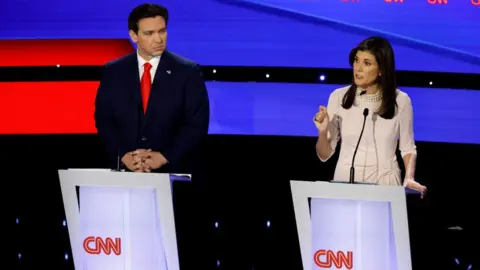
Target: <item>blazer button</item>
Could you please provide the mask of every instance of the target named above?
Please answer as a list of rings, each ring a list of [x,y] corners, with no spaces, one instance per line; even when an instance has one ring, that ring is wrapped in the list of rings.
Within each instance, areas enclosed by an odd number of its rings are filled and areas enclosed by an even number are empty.
[[[144,136],[142,136],[141,140],[144,141],[146,141],[148,139]]]

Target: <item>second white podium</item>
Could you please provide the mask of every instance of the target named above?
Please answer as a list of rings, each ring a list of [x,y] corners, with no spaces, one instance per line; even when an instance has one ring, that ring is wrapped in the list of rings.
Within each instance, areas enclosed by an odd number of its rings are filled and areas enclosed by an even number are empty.
[[[412,270],[405,188],[401,186],[385,186],[342,183],[291,181],[292,196],[301,251],[303,269],[307,270],[320,269],[389,270]]]

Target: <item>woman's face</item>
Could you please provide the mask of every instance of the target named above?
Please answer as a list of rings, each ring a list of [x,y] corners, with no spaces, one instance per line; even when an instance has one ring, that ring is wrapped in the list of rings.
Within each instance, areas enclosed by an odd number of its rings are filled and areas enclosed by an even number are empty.
[[[353,65],[354,83],[359,87],[365,89],[376,84],[377,79],[380,75],[379,67],[374,55],[367,51],[358,51],[355,57]]]

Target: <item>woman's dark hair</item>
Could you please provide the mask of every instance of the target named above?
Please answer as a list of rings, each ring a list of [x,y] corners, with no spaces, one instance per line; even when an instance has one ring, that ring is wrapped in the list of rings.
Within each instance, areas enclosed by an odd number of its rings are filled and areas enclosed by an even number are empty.
[[[141,4],[133,9],[130,14],[128,18],[128,24],[129,30],[133,30],[134,32],[138,34],[138,23],[141,19],[148,18],[154,18],[158,16],[162,17],[168,25],[168,10],[164,7],[160,5],[156,4]]]
[[[388,40],[380,37],[370,37],[363,41],[350,52],[349,59],[350,64],[352,68],[358,51],[369,52],[374,56],[378,64],[381,76],[377,77],[377,82],[380,86],[382,93],[382,103],[377,113],[383,118],[390,119],[395,115],[396,103],[397,88],[395,72],[395,62],[393,49]],[[342,107],[348,109],[352,106],[355,99],[357,87],[354,81],[344,96],[342,102]]]

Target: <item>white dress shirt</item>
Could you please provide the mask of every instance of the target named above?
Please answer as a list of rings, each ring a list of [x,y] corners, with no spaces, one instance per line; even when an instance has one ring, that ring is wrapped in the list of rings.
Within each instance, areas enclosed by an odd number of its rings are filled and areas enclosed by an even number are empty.
[[[140,82],[143,75],[144,69],[144,64],[147,62],[149,62],[152,66],[152,68],[150,70],[151,77],[151,81],[153,84],[155,74],[159,64],[161,56],[158,56],[154,57],[148,61],[146,61],[139,55],[138,50],[137,52],[138,66],[139,70]]]

